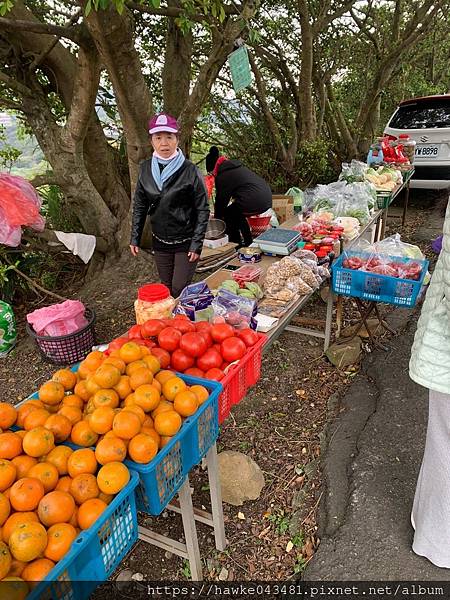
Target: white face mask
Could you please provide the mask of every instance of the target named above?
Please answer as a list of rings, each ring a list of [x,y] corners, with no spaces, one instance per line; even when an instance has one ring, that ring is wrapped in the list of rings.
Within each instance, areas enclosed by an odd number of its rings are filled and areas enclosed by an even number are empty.
[[[174,153],[171,156],[167,157],[162,156],[155,151],[157,150],[154,150],[153,155],[155,158],[165,160],[171,160],[177,156],[178,150],[177,148]]]

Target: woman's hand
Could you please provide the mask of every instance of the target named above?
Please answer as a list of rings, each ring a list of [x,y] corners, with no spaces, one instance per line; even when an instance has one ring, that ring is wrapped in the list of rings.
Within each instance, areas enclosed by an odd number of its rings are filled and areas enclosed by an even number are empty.
[[[190,251],[188,254],[189,262],[196,262],[199,258],[200,255],[197,253]]]
[[[139,247],[134,245],[130,245],[130,249],[133,256],[137,256],[139,251]]]

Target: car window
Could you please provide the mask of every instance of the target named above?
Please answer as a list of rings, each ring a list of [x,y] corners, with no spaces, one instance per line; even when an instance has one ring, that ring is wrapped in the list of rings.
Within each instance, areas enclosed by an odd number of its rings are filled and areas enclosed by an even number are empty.
[[[427,102],[421,101],[417,103],[400,106],[392,118],[389,126],[396,129],[414,129],[437,128],[445,128],[450,127],[450,100],[439,100]]]

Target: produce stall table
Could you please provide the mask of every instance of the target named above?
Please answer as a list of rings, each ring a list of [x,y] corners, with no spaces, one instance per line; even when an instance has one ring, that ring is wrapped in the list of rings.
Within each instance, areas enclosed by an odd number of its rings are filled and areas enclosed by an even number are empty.
[[[413,168],[404,173],[404,178],[402,184],[397,187],[393,192],[377,192],[377,198],[378,206],[383,212],[381,235],[382,240],[385,236],[385,232],[388,215],[389,207],[401,192],[405,191],[403,204],[402,221],[402,226],[404,226],[406,221],[407,211],[409,199],[410,186],[410,182],[415,170]]]

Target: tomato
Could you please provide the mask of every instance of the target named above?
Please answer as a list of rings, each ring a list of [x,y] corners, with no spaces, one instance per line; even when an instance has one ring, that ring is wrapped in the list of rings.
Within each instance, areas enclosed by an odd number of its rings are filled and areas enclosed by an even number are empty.
[[[173,319],[172,323],[172,327],[173,327],[182,333],[195,332],[195,327],[193,323],[189,320],[180,318],[182,316],[181,315],[177,318]]]
[[[220,343],[226,339],[231,337],[235,335],[235,330],[231,325],[224,323],[217,323],[219,324],[214,324],[211,328],[210,332],[213,340]]]
[[[247,348],[244,342],[240,338],[236,337],[232,337],[224,340],[221,345],[221,353],[224,360],[228,362],[233,362],[242,358],[246,352]]]
[[[162,369],[166,369],[169,367],[170,363],[170,354],[165,350],[161,348],[155,347],[150,350],[151,354],[155,356],[159,361]]]
[[[189,355],[193,357],[198,357],[202,355],[207,349],[207,343],[203,336],[199,333],[187,333],[182,336],[180,342],[180,348]]]
[[[144,342],[146,347],[151,348],[152,348],[156,347],[156,343],[153,341],[149,339],[145,339]]]
[[[243,340],[245,344],[248,348],[253,346],[257,343],[259,339],[258,335],[254,330],[250,329],[244,329],[237,332],[238,337]]]
[[[195,327],[196,331],[208,331],[211,329],[211,325],[209,322],[205,321],[200,321],[195,323]]]
[[[173,369],[180,372],[184,372],[188,369],[194,366],[195,360],[193,357],[187,354],[181,349],[177,349],[172,353],[171,358],[171,365]]]
[[[197,333],[203,337],[207,345],[207,348],[210,348],[212,345],[213,347],[213,341],[209,331],[205,330],[202,330]]]
[[[229,367],[231,363],[227,362],[223,362],[220,367],[221,370],[225,372],[228,367]]]
[[[203,378],[205,377],[204,372],[200,369],[196,367],[192,367],[185,370],[184,374],[187,375],[194,377],[198,377]]]
[[[172,327],[165,327],[158,335],[158,345],[162,348],[170,352],[172,352],[178,348],[179,346],[182,335],[182,333],[176,329]]]
[[[204,354],[197,359],[197,367],[203,370],[203,371],[207,371],[213,368],[219,368],[222,363],[222,356],[217,350],[213,348],[209,348]]]
[[[174,320],[178,319],[190,321],[189,317],[187,315],[183,314],[176,314],[173,319]]]
[[[142,346],[146,346],[148,341],[141,338],[136,337],[132,338],[130,337],[128,340],[128,341],[133,342],[137,344]]]
[[[218,381],[219,381],[224,378],[224,374],[222,370],[218,368],[212,368],[205,373],[204,376],[207,379]]]
[[[110,342],[108,346],[108,350],[111,351],[119,349],[127,342],[129,341],[128,338],[124,337],[119,337]]]
[[[165,327],[165,325],[162,320],[156,319],[149,319],[145,323],[141,325],[141,336],[144,338],[156,337]]]
[[[128,331],[128,337],[131,338],[142,338],[141,331],[141,326],[139,325],[133,325]]]

